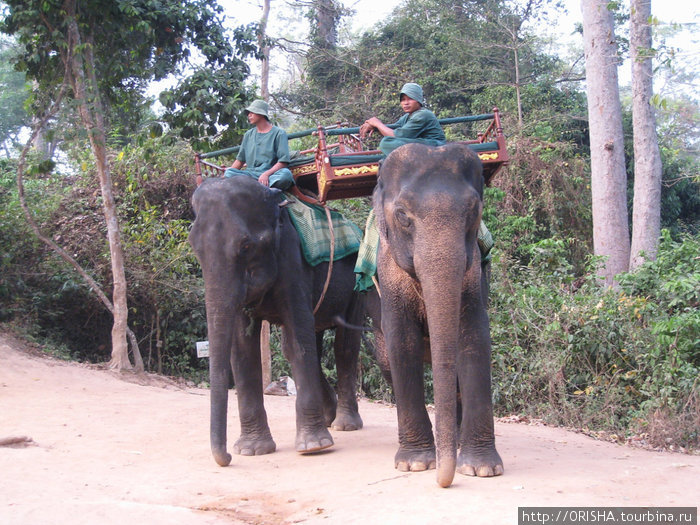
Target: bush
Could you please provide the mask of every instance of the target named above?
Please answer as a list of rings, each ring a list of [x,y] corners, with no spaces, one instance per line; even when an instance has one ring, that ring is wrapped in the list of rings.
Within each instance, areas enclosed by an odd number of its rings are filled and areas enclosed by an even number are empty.
[[[496,410],[500,414],[519,413],[542,418],[553,424],[605,430],[620,435],[645,432],[651,444],[697,448],[698,444],[698,384],[700,344],[700,282],[700,244],[697,237],[675,243],[665,231],[657,260],[647,263],[635,272],[620,276],[620,290],[602,288],[597,277],[598,261],[590,258],[585,274],[576,279],[567,256],[566,241],[561,239],[541,241],[525,248],[532,254],[531,262],[525,267],[512,266],[508,260],[495,257],[490,309],[494,366],[493,392]]]

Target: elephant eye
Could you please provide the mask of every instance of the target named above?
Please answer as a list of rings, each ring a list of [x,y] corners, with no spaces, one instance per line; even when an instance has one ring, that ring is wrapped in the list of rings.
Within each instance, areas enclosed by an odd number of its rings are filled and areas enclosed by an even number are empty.
[[[412,222],[411,219],[402,208],[397,208],[394,214],[397,221],[402,227],[406,228],[410,227]]]
[[[239,250],[239,255],[243,255],[247,254],[250,249],[251,244],[249,239],[245,239],[240,243]]]

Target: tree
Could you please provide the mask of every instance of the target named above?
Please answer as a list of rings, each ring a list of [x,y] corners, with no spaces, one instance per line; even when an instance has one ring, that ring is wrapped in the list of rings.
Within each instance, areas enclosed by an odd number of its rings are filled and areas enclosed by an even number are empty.
[[[617,68],[619,61],[615,39],[613,13],[609,9],[607,0],[580,0],[583,17],[583,31],[586,68],[586,89],[587,93],[591,157],[591,182],[594,254],[606,257],[603,275],[606,284],[612,286],[616,275],[628,269],[630,251],[626,193],[626,181],[621,108],[619,93]]]
[[[29,122],[29,116],[24,108],[24,104],[29,95],[25,74],[12,69],[11,58],[14,51],[12,46],[4,41],[0,41],[0,141],[7,157],[11,155],[9,147],[11,142],[16,142],[19,130]]]
[[[37,82],[38,91],[47,104],[51,102],[51,92],[64,92],[68,86],[88,137],[98,171],[112,264],[113,293],[112,366],[121,369],[131,367],[126,340],[128,314],[126,281],[118,220],[115,207],[110,169],[107,159],[108,127],[106,105],[132,100],[142,94],[149,80],[163,78],[174,71],[197,49],[209,64],[239,81],[229,83],[229,89],[239,87],[248,70],[235,55],[236,50],[227,40],[220,15],[222,8],[213,0],[195,0],[185,3],[161,3],[148,0],[64,0],[60,2],[48,2],[41,0],[8,0],[9,13],[3,22],[2,30],[17,37],[23,48],[23,53],[17,60],[17,66]],[[218,80],[227,80],[223,74]]]
[[[262,52],[261,67],[261,96],[265,101],[269,101],[269,93],[270,47],[265,41],[270,9],[270,0],[263,0],[263,11],[260,23],[258,37],[258,44]]]
[[[522,1],[501,2],[501,1],[484,3],[480,10],[483,14],[484,19],[492,26],[492,32],[496,38],[486,46],[505,50],[510,56],[509,62],[504,65],[511,74],[510,84],[514,87],[517,107],[518,123],[521,128],[524,124],[523,115],[522,94],[523,86],[532,81],[532,67],[527,68],[528,63],[532,64],[531,56],[526,56],[531,53],[535,36],[524,29],[525,24],[539,21],[547,23],[548,7],[552,4],[555,9],[560,9],[560,3],[549,0],[524,0]],[[525,66],[525,72],[521,69]]]
[[[652,45],[651,16],[651,0],[631,0],[630,34],[632,73],[634,164],[634,193],[631,250],[629,267],[631,271],[647,260],[655,260],[657,252],[660,234],[661,212],[661,190],[662,168],[654,111],[651,102],[653,96]]]

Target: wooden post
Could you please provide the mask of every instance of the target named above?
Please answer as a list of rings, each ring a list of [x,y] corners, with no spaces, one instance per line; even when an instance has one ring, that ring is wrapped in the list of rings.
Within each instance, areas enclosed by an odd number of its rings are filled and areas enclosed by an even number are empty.
[[[270,337],[270,323],[267,321],[262,321],[260,341],[262,372],[262,386],[263,390],[272,382],[271,371],[271,360]]]

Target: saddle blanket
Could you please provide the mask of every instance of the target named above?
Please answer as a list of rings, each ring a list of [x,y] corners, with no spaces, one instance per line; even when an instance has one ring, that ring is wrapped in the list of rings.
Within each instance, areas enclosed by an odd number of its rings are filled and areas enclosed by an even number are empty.
[[[310,265],[315,266],[322,262],[330,262],[330,253],[331,239],[327,216],[323,207],[305,203],[286,193],[286,198],[290,203],[287,207],[290,217],[300,237],[303,253],[306,260]],[[341,259],[357,252],[362,239],[362,233],[359,227],[336,211],[330,211],[335,240],[334,249],[334,260]]]

